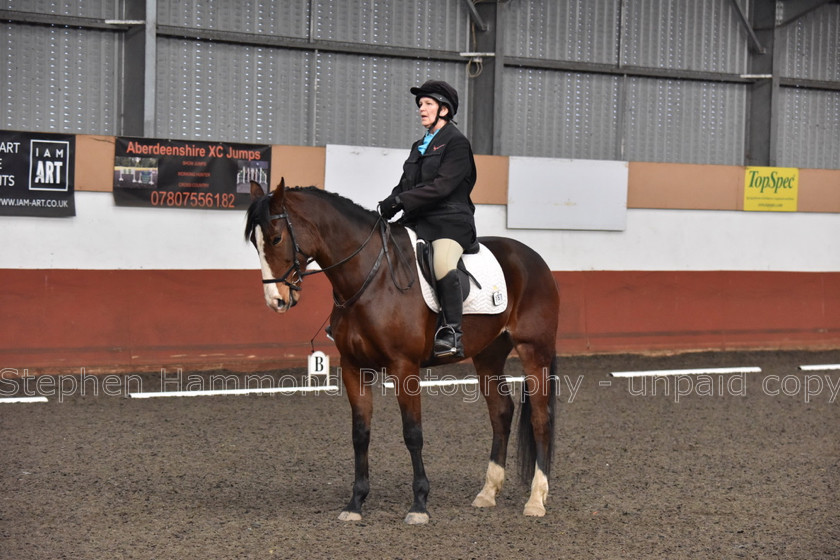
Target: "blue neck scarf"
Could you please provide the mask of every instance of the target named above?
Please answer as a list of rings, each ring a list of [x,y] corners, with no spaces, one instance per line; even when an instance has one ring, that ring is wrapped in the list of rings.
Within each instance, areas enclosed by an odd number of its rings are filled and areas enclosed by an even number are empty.
[[[427,132],[424,137],[422,142],[418,147],[418,149],[423,156],[432,139],[437,133],[441,129],[439,129],[431,133]]]

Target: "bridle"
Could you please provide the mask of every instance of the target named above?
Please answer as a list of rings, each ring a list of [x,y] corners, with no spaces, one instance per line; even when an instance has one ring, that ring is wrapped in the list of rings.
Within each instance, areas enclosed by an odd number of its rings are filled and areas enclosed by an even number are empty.
[[[350,306],[358,300],[370,284],[378,271],[384,256],[387,260],[394,284],[401,291],[405,291],[412,287],[414,280],[413,275],[407,286],[403,287],[398,284],[388,248],[390,237],[390,224],[380,216],[362,244],[349,255],[326,267],[310,271],[304,269],[315,259],[302,251],[297,241],[288,211],[284,208],[280,214],[269,214],[268,219],[269,223],[279,220],[284,220],[292,244],[293,254],[293,260],[291,266],[278,278],[262,279],[262,284],[281,283],[287,286],[291,291],[301,291],[304,277],[334,269],[348,262],[355,257],[368,245],[377,229],[379,228],[382,240],[382,247],[373,265],[361,287],[352,297],[342,302],[338,298],[337,294],[333,291],[333,297],[336,307],[343,308]],[[396,249],[402,263],[406,265],[406,259],[396,243]],[[302,265],[299,255],[305,258],[305,264]],[[290,275],[294,279],[289,281]]]
[[[294,234],[294,230],[286,212],[281,213],[269,215],[268,220],[269,224],[277,220],[282,219],[286,221],[287,227],[293,248],[293,261],[291,266],[287,269],[283,275],[277,278],[262,279],[262,284],[280,283],[284,284],[291,290],[300,292],[303,276],[310,275],[320,271],[306,271],[305,266],[312,262],[312,258],[307,256],[302,252]],[[298,255],[303,255],[306,259],[306,264],[302,267]],[[287,279],[294,273],[297,278],[295,281],[291,282]],[[280,242],[276,243],[272,242],[273,246]]]

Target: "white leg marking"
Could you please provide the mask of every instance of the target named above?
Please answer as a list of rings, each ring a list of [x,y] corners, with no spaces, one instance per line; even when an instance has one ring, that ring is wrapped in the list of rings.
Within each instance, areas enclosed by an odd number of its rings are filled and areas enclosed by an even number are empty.
[[[262,279],[272,279],[274,275],[267,262],[264,250],[264,237],[260,227],[255,229],[255,239],[261,265]],[[278,301],[281,297],[277,285],[273,283],[264,284],[264,294],[266,305],[271,308],[277,311],[279,306]]]
[[[429,522],[429,515],[426,513],[419,513],[411,512],[407,514],[405,519],[405,523],[413,525],[425,524]]]
[[[338,519],[342,521],[359,521],[362,519],[361,514],[353,512],[346,511],[342,511],[339,516]]]
[[[502,487],[505,475],[505,469],[501,466],[494,462],[490,461],[487,468],[485,485],[472,503],[473,507],[492,507],[496,505],[495,499]]]
[[[541,517],[545,515],[545,509],[544,505],[548,494],[548,480],[544,473],[537,467],[532,481],[530,497],[524,508],[524,515]]]

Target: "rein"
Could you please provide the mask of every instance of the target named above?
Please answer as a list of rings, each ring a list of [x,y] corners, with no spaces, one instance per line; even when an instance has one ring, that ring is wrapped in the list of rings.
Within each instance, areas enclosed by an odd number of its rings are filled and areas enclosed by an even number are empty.
[[[339,301],[337,294],[333,293],[334,304],[338,308],[347,308],[358,300],[370,284],[381,266],[383,256],[387,261],[393,283],[398,290],[405,291],[412,287],[415,279],[412,277],[407,286],[400,286],[396,278],[394,267],[388,247],[391,238],[390,231],[390,224],[379,216],[373,227],[361,245],[349,255],[326,267],[311,271],[304,270],[298,257],[300,255],[306,258],[306,266],[315,259],[304,254],[297,242],[292,224],[287,211],[279,214],[274,214],[267,216],[270,222],[280,219],[285,220],[293,246],[294,259],[292,264],[283,275],[277,278],[262,279],[263,284],[276,283],[283,283],[291,290],[300,291],[304,277],[334,269],[348,262],[358,255],[370,242],[378,226],[382,242],[382,246],[374,263],[360,289],[352,296],[343,302]],[[403,265],[407,264],[406,257],[395,242],[395,247]],[[289,282],[289,277],[294,274],[295,280]]]

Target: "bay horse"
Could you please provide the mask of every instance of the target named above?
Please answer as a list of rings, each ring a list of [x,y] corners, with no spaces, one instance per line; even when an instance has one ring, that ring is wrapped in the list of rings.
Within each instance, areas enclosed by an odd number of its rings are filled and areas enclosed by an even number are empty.
[[[339,195],[312,187],[287,189],[284,180],[268,195],[256,182],[251,182],[251,203],[247,213],[245,236],[256,247],[261,263],[266,304],[276,312],[285,313],[300,300],[305,275],[324,272],[332,286],[334,303],[330,318],[331,333],[340,355],[341,376],[351,407],[355,473],[351,498],[338,517],[343,521],[361,520],[362,507],[370,489],[368,454],[374,390],[371,385],[378,372],[386,373],[394,382],[401,415],[404,442],[410,454],[413,471],[413,503],[404,521],[410,524],[428,523],[427,498],[430,484],[424,470],[419,368],[455,362],[461,358],[434,359],[431,352],[438,317],[426,306],[419,285],[410,238],[404,227],[384,221],[380,216]],[[544,516],[553,448],[556,341],[559,301],[558,289],[549,267],[537,253],[518,241],[500,237],[478,238],[500,261],[508,291],[508,305],[501,314],[463,316],[465,357],[472,359],[488,409],[493,436],[484,485],[471,505],[478,507],[493,507],[504,480],[508,444],[515,406],[502,371],[509,353],[516,349],[525,372],[519,423],[519,475],[532,491],[523,511],[525,516]],[[318,263],[320,270],[306,270],[312,260]]]

